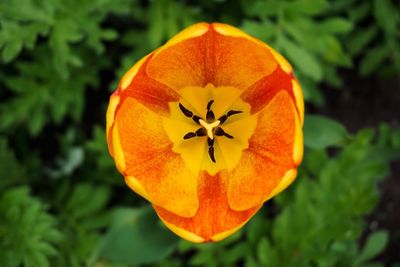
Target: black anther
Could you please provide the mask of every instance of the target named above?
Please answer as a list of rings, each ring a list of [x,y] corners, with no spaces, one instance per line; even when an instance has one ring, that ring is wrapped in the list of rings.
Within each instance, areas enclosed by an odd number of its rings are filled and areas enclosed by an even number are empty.
[[[192,118],[194,122],[197,122],[195,123],[200,124],[199,120],[202,118],[198,117],[200,116],[194,115]]]
[[[207,134],[206,130],[204,128],[200,128],[195,132],[196,134],[196,136],[206,136]]]
[[[208,137],[207,142],[208,142],[208,146],[213,146],[214,144],[214,139],[212,139]]]
[[[228,118],[229,117],[236,114],[241,113],[242,113],[242,111],[230,110],[228,113],[222,116],[218,119],[220,122],[220,124],[223,124]]]
[[[206,119],[208,122],[211,122],[215,120],[215,116],[213,112],[214,111],[209,110],[208,112],[207,110]]]
[[[183,114],[187,117],[191,118],[193,115],[193,113],[189,110],[184,107],[181,103],[179,103],[179,107]]]
[[[239,113],[242,113],[242,111],[240,111],[230,110],[227,114],[228,117]]]
[[[212,100],[208,102],[207,107],[208,112],[211,108],[212,103],[213,105],[214,100]]]
[[[216,163],[215,157],[214,154],[214,147],[212,146],[210,146],[208,150],[209,155],[211,160],[215,163]]]
[[[227,120],[228,116],[227,115],[223,115],[223,116],[219,118],[220,124],[222,124]]]
[[[233,139],[234,137],[227,133],[220,127],[218,127],[215,132],[215,135],[218,136],[224,136],[228,138]]]
[[[185,134],[183,138],[185,139],[189,139],[195,137],[196,135],[196,133],[192,132],[188,132],[190,133]]]

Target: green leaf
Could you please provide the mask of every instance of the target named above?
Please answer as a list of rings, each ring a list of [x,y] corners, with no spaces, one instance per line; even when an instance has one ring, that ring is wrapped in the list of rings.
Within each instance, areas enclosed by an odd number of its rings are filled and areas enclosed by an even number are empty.
[[[244,20],[243,25],[242,23],[241,29],[247,33],[256,37],[264,41],[267,41],[273,37],[276,36],[277,32],[278,32],[276,26],[270,22],[266,20],[261,22],[257,22],[249,20]]]
[[[54,200],[52,202],[56,207],[59,213],[59,217],[65,233],[65,237],[62,241],[60,256],[55,259],[52,266],[68,267],[93,266],[88,263],[98,245],[101,238],[101,231],[110,223],[110,211],[106,206],[109,202],[111,191],[111,187],[107,187],[103,185],[98,186],[87,183],[80,183],[72,186],[69,180],[63,179],[58,179]]]
[[[342,144],[346,140],[348,139],[348,134],[344,126],[337,122],[333,120],[326,117],[315,115],[305,115],[304,130],[304,146],[314,149],[323,149],[330,146]]]
[[[315,81],[321,81],[323,75],[322,68],[320,64],[313,54],[312,54],[300,46],[293,43],[293,42],[284,39],[282,42],[282,48],[289,58],[292,63],[296,65],[297,69]]]
[[[357,6],[353,7],[349,9],[349,16],[352,22],[358,22],[366,18],[371,12],[371,2],[364,2],[362,3],[361,3]]]
[[[257,255],[260,263],[265,266],[269,266],[273,267],[274,266],[278,266],[279,261],[277,257],[276,251],[269,241],[266,237],[263,237],[259,243],[257,249]]]
[[[113,224],[103,239],[99,252],[99,256],[107,259],[113,262],[123,264],[140,264],[156,262],[162,260],[171,253],[177,244],[178,238],[169,231],[160,227],[159,221],[153,210],[149,207],[137,209],[129,208],[121,208],[116,210],[114,214]]]
[[[39,266],[49,266],[50,257],[55,255],[58,251],[54,249],[53,245],[57,245],[61,240],[62,236],[60,231],[56,227],[57,222],[55,217],[47,212],[47,207],[42,201],[30,195],[28,187],[15,187],[3,193],[0,198],[0,237],[0,249],[1,253],[0,262],[0,266],[16,267],[21,265],[30,267]]]
[[[12,184],[19,183],[23,182],[26,174],[26,167],[21,164],[17,159],[13,150],[9,146],[7,140],[2,136],[0,136],[0,189]]]
[[[353,23],[348,20],[341,18],[331,18],[326,20],[325,20],[319,24],[320,30],[325,33],[335,34],[340,33],[346,33],[350,32],[353,28]]]
[[[327,10],[329,6],[329,2],[325,0],[297,0],[295,1],[294,1],[288,5],[287,6],[287,10],[289,10],[295,14],[302,13],[306,15],[317,15],[322,13]]]
[[[389,235],[387,231],[379,231],[372,233],[368,238],[359,256],[357,257],[356,262],[359,263],[363,263],[368,261],[372,259],[382,252],[386,246],[388,242],[389,238]]]
[[[325,51],[323,55],[325,60],[340,66],[346,67],[348,68],[352,66],[351,58],[344,52],[341,44],[339,40],[332,36],[329,35],[324,38],[325,37],[321,37],[325,42],[325,47],[324,51]]]
[[[3,51],[3,60],[5,63],[9,63],[11,61],[19,54],[22,49],[22,42],[19,40],[13,40],[13,41],[8,43],[5,47]]]
[[[378,33],[378,29],[379,28],[374,25],[371,26],[366,29],[361,29],[350,35],[346,45],[350,54],[354,56],[357,55],[362,52],[365,47],[367,47],[376,36]]]
[[[359,71],[360,75],[365,76],[366,76],[372,73],[378,69],[382,64],[387,57],[389,53],[389,50],[384,46],[381,46],[369,49],[365,56],[362,60],[360,64]]]
[[[393,5],[390,0],[375,0],[374,3],[374,9],[373,7],[375,17],[377,22],[384,30],[388,35],[395,35],[398,28],[399,27],[395,25],[399,22],[399,17],[398,10]]]
[[[159,46],[162,42],[165,36],[165,23],[164,18],[165,20],[164,13],[164,5],[165,1],[163,0],[159,0],[161,1],[153,1],[149,10],[150,14],[149,18],[149,25],[150,27],[148,31],[149,43],[152,48],[155,48]]]
[[[278,13],[280,7],[280,3],[276,1],[255,1],[241,0],[240,3],[243,11],[250,17],[257,16],[262,17],[266,17],[272,15],[274,15]]]

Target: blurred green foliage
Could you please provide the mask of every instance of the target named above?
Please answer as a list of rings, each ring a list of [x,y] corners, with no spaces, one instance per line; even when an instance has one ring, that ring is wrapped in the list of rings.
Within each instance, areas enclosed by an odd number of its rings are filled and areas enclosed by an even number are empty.
[[[109,92],[114,89],[119,78],[135,61],[163,43],[184,27],[199,21],[219,21],[235,25],[266,42],[286,56],[293,63],[296,75],[302,84],[308,107],[323,109],[327,93],[320,88],[335,88],[344,95],[345,87],[340,73],[347,70],[357,77],[389,77],[400,73],[400,3],[390,0],[284,0],[189,1],[155,0],[151,1],[107,0],[1,0],[0,8],[0,266],[86,266],[109,267],[146,266],[172,267],[185,266],[290,266],[364,266],[384,266],[376,260],[391,238],[385,229],[370,233],[367,229],[366,215],[372,212],[379,199],[378,183],[389,173],[389,162],[400,159],[400,130],[383,123],[376,130],[364,129],[355,134],[349,133],[343,125],[333,119],[319,115],[307,115],[304,128],[306,151],[298,179],[287,191],[265,205],[264,209],[239,233],[218,244],[195,245],[178,239],[161,225],[147,203],[126,188],[109,155],[105,141],[104,121]],[[365,242],[359,242],[362,236],[367,237]]]

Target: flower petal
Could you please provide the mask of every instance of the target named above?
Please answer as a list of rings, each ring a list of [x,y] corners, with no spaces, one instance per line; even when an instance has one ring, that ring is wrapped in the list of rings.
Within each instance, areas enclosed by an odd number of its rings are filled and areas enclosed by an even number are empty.
[[[213,23],[213,28],[219,33],[226,36],[237,37],[245,38],[253,42],[255,42],[262,46],[266,47],[269,51],[274,57],[284,71],[289,74],[292,73],[292,68],[288,61],[279,53],[265,43],[258,39],[249,35],[242,31],[237,28],[234,27],[227,24],[217,23]]]
[[[190,171],[186,166],[181,156],[172,150],[173,145],[169,139],[163,127],[163,118],[147,108],[137,100],[132,98],[126,98],[117,113],[114,127],[118,134],[126,168],[120,169],[126,178],[128,185],[134,190],[153,203],[181,216],[186,217],[193,216],[197,211],[199,203],[197,193],[197,179],[198,175]]]
[[[162,115],[169,115],[170,110],[169,109],[168,102],[179,100],[179,95],[174,90],[163,84],[151,78],[146,74],[145,70],[154,53],[144,58],[131,69],[124,77],[121,81],[120,86],[126,86],[125,89],[121,90],[121,95],[122,101],[128,97],[132,97],[151,110]]]
[[[218,32],[222,24],[213,24],[214,28],[219,25],[214,35],[214,48],[213,52],[215,65],[215,75],[213,83],[217,86],[232,86],[242,90],[246,89],[257,81],[270,74],[274,71],[277,66],[277,62],[267,47],[262,45],[254,39],[246,38],[236,35],[225,35]],[[237,28],[236,30],[240,32]]]
[[[298,110],[300,122],[300,125],[303,126],[304,120],[304,100],[302,91],[299,83],[296,78],[293,78],[292,81],[292,85],[294,96],[296,100],[295,102]]]
[[[204,171],[199,181],[199,192],[200,206],[195,216],[191,218],[183,218],[156,205],[154,207],[161,220],[173,231],[181,237],[193,242],[197,242],[218,241],[238,230],[250,219],[261,206],[254,207],[245,211],[235,211],[230,208],[226,196],[228,183],[227,176],[219,173],[213,176]]]
[[[294,162],[293,156],[295,145],[300,145],[295,143],[297,131],[298,117],[297,112],[287,91],[281,89],[266,107],[257,114],[258,120],[256,128],[253,135],[249,140],[249,148],[243,151],[241,159],[239,163],[233,170],[228,172],[229,180],[228,199],[230,207],[235,210],[245,210],[260,205],[273,191],[277,187],[287,171],[297,167],[298,162]]]
[[[157,52],[149,63],[146,70],[147,74],[152,78],[169,87],[178,90],[188,86],[204,86],[206,83],[206,62],[208,58],[206,55],[209,39],[209,34],[206,33],[200,36],[184,39],[179,42],[167,45],[167,47],[163,47]],[[181,38],[175,37],[179,40]]]
[[[147,68],[147,72],[149,76],[171,88],[178,90],[190,86],[200,86],[204,87],[207,83],[211,83],[215,86],[232,86],[243,90],[260,79],[270,74],[278,65],[277,61],[271,52],[269,48],[252,39],[221,34],[213,29],[214,24],[210,24],[207,32],[195,30],[191,38],[183,38],[175,37],[177,41],[170,43],[163,47],[154,55]],[[178,35],[190,36],[187,31]],[[204,24],[200,27],[204,30]]]
[[[251,113],[256,113],[263,109],[275,96],[280,90],[284,90],[288,92],[292,99],[295,100],[294,94],[292,90],[292,77],[283,71],[281,67],[277,67],[274,72],[260,80],[255,83],[251,86],[242,94],[241,98],[246,102],[250,103],[251,107]]]
[[[120,102],[120,96],[119,94],[120,90],[115,90],[115,91],[110,97],[109,103],[106,114],[106,132],[108,147],[111,156],[113,156],[113,151],[111,143],[112,143],[111,139],[112,127],[114,123],[115,115],[116,110]]]

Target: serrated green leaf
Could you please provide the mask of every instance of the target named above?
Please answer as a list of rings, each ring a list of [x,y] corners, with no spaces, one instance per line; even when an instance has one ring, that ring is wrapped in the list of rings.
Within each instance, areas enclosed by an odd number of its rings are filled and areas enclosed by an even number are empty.
[[[4,192],[0,198],[0,236],[3,236],[0,240],[0,250],[2,255],[0,262],[2,266],[16,267],[21,265],[26,266],[49,266],[49,258],[57,252],[53,246],[59,243],[61,239],[53,239],[47,234],[50,232],[57,232],[61,235],[59,231],[56,227],[56,219],[51,215],[47,213],[47,208],[40,200],[30,196],[28,187],[15,187]]]

